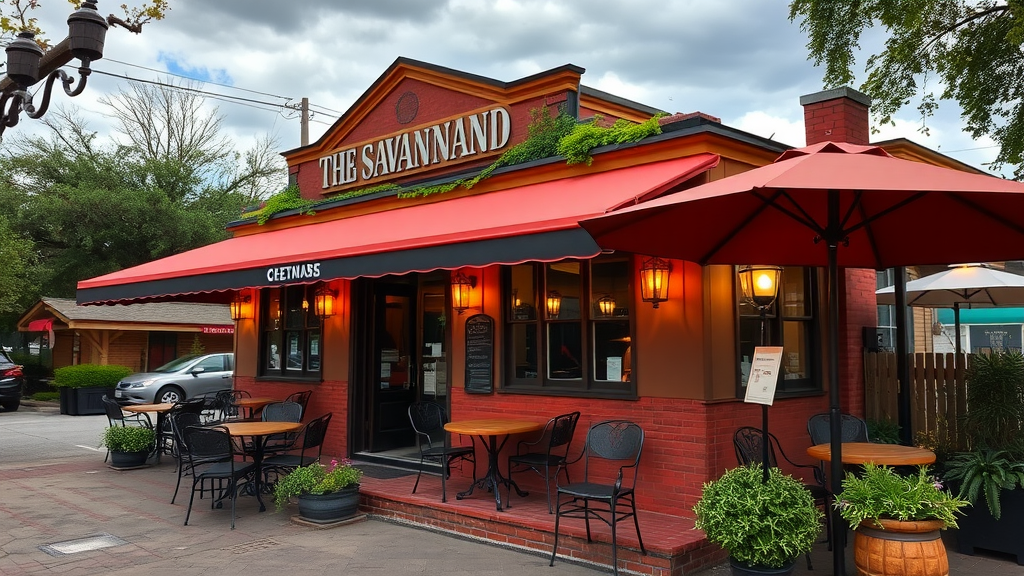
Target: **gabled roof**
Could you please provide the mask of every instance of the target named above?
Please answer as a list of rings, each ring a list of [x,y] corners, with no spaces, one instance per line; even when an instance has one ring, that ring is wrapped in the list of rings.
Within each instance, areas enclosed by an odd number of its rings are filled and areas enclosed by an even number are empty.
[[[97,323],[150,325],[211,326],[235,326],[227,305],[175,302],[149,303],[109,306],[79,306],[74,299],[44,297],[18,320],[18,329],[25,332],[30,321],[52,316],[70,328],[87,325],[94,327]],[[146,329],[140,325],[139,329]]]

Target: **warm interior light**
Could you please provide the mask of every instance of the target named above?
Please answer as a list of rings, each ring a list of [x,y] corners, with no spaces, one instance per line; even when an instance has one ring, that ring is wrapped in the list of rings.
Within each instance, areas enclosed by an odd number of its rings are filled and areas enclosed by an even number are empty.
[[[614,299],[611,295],[605,295],[598,300],[598,308],[602,316],[611,316],[614,311],[616,303]]]
[[[458,314],[462,314],[466,309],[470,307],[470,300],[472,289],[476,284],[476,276],[467,276],[461,272],[457,272],[451,279],[452,301],[452,307]]]
[[[561,294],[557,291],[552,290],[548,293],[546,301],[546,308],[549,318],[557,318],[560,312],[561,301],[562,299]]]
[[[652,257],[644,260],[641,266],[641,293],[643,301],[652,303],[654,308],[658,308],[660,302],[666,301],[668,298],[671,267],[669,262],[660,258]]]
[[[314,313],[321,318],[326,318],[332,316],[336,313],[335,306],[337,292],[331,289],[328,285],[325,284],[318,287],[314,292]],[[304,300],[304,306],[308,304]]]
[[[253,307],[251,295],[247,292],[237,292],[230,303],[230,314],[232,319],[236,321],[253,318]]]
[[[746,266],[739,269],[738,273],[742,294],[745,300],[758,309],[767,309],[773,304],[777,297],[782,272],[782,268],[775,266]]]

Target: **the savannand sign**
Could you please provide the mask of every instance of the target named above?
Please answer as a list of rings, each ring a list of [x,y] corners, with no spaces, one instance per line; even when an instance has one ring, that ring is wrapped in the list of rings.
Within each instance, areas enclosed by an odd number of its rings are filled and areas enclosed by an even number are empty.
[[[389,137],[343,149],[319,158],[319,165],[322,171],[322,185],[324,189],[344,186],[368,184],[379,178],[431,167],[438,167],[500,150],[508,144],[511,133],[510,112],[502,106],[399,133]]]

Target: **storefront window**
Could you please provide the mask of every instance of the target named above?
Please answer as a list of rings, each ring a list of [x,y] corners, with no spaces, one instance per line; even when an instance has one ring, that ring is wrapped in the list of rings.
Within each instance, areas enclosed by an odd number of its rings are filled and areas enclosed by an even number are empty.
[[[821,390],[817,360],[820,356],[820,347],[816,345],[818,337],[816,286],[814,268],[788,267],[783,270],[782,281],[777,300],[766,313],[766,345],[783,347],[782,363],[780,368],[782,375],[777,385],[777,395]],[[745,396],[745,388],[755,347],[762,344],[761,324],[758,310],[745,301],[737,287],[737,300],[739,323],[739,348],[740,382],[738,393],[740,397]]]
[[[504,385],[506,390],[619,395],[633,394],[630,310],[631,260],[626,256],[609,256],[587,261],[565,261],[543,264],[523,264],[505,268],[504,294],[509,295],[506,310],[505,362],[507,375]]]
[[[297,285],[278,288],[264,289],[261,294],[261,308],[260,321],[261,333],[260,376],[288,378],[320,378],[321,330],[320,321],[313,311],[313,294],[315,286]]]

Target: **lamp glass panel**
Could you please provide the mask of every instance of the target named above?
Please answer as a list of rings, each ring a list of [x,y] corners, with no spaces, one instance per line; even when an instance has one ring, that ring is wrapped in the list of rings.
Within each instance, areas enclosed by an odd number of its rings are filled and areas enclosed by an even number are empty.
[[[591,300],[593,307],[592,316],[596,318],[611,316],[628,318],[630,312],[629,301],[629,282],[631,267],[629,259],[624,257],[611,259],[596,259],[591,264]],[[601,299],[607,296],[615,303],[608,315],[601,308]]]
[[[583,356],[582,343],[582,325],[578,322],[552,322],[547,325],[547,336],[548,350],[547,354],[548,378],[553,379],[576,380],[582,378],[582,360]]]
[[[561,300],[557,320],[577,320],[581,318],[582,311],[580,307],[581,287],[581,263],[577,261],[564,261],[547,264],[546,276],[548,293],[556,291],[560,294]]]
[[[537,324],[513,324],[512,329],[512,336],[510,346],[513,363],[514,362],[516,378],[529,379],[539,378],[537,353],[538,349],[537,340]]]

